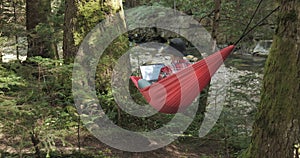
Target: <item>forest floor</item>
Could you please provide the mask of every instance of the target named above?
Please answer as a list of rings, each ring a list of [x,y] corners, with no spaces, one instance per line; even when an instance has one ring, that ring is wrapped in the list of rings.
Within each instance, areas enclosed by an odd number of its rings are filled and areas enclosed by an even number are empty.
[[[127,157],[134,158],[189,158],[217,158],[220,153],[222,149],[221,143],[217,140],[206,140],[198,138],[180,138],[172,143],[162,148],[156,150],[145,152],[136,153],[134,152],[128,152],[115,149],[108,146],[104,144],[94,137],[92,136],[87,136],[83,138],[82,142],[83,149],[88,148],[89,152],[97,152],[101,151],[102,155],[109,156],[107,157],[129,158]]]
[[[201,158],[213,158],[220,157],[222,148],[221,143],[216,140],[206,140],[198,138],[180,138],[167,146],[156,150],[146,152],[142,152],[138,153],[122,151],[111,147],[103,143],[93,136],[86,133],[80,137],[81,146],[80,153],[79,155],[77,144],[77,136],[71,136],[67,138],[67,141],[74,145],[71,147],[63,147],[58,141],[55,154],[50,154],[51,158],[62,157],[77,158],[81,157],[88,158],[143,158]],[[0,149],[0,158],[13,157],[19,157],[17,150],[8,145],[7,144],[5,137],[1,134]],[[34,157],[33,150],[32,146],[27,148],[22,149],[22,155],[26,157]]]

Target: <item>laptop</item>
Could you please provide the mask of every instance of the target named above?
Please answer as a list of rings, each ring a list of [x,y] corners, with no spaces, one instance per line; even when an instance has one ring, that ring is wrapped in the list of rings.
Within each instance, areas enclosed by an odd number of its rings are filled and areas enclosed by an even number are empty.
[[[164,64],[160,63],[156,64],[144,65],[140,66],[140,70],[142,75],[142,78],[148,81],[153,82],[157,81],[160,73],[161,68],[165,66]]]

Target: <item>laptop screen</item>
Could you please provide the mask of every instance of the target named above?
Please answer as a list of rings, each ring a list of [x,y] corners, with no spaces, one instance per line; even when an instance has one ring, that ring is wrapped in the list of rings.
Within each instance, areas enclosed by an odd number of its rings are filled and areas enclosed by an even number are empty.
[[[148,81],[154,81],[158,80],[159,75],[161,68],[165,66],[164,64],[152,64],[150,65],[144,65],[140,66],[141,74],[142,74],[142,78]]]

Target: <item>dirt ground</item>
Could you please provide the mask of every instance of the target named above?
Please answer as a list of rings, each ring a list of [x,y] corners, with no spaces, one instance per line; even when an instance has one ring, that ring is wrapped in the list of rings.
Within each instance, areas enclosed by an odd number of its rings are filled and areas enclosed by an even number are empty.
[[[222,151],[222,143],[218,140],[194,138],[190,137],[180,138],[167,146],[156,150],[145,152],[136,153],[123,151],[113,148],[103,143],[93,136],[87,133],[81,134],[80,143],[81,148],[80,150],[82,154],[79,156],[75,153],[78,153],[78,140],[76,135],[68,137],[67,141],[73,145],[64,146],[59,142],[56,143],[56,152],[56,156],[51,155],[51,157],[70,157],[74,158],[81,157],[99,157],[134,158],[216,158],[222,156],[218,156]],[[18,154],[20,150],[12,148],[10,144],[12,143],[11,140],[5,139],[5,135],[1,135],[0,144],[0,158],[9,156],[10,157],[19,157]],[[28,148],[21,149],[23,155],[29,155],[27,157],[33,157],[34,153],[32,145],[26,147]],[[31,144],[29,139],[26,141]]]
[[[181,158],[217,158],[220,153],[222,147],[221,146],[219,142],[215,140],[206,140],[198,138],[184,138],[184,140],[177,140],[165,147],[156,150],[145,152],[137,153],[121,151],[110,147],[102,143],[98,140],[95,138],[91,136],[84,138],[83,143],[82,145],[86,147],[91,147],[95,150],[109,151],[103,154],[114,157],[125,158]]]

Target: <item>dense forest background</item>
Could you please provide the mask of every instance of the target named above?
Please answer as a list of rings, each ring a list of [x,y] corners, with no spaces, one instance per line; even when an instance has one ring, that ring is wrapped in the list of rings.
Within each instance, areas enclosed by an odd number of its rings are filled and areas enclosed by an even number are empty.
[[[287,59],[291,59],[290,67],[286,71],[293,75],[288,79],[295,88],[299,84],[299,48],[293,46],[299,43],[299,38],[293,36],[289,33],[283,33],[287,30],[293,30],[298,37],[300,3],[295,1],[250,0],[246,1],[236,0],[207,0],[203,1],[189,0],[140,0],[104,0],[0,0],[0,116],[0,157],[204,157],[246,157],[250,155],[257,155],[262,158],[263,152],[271,152],[276,149],[285,154],[278,157],[292,155],[297,156],[299,152],[299,117],[295,113],[300,111],[295,107],[299,105],[299,89],[293,89],[293,94],[285,93],[292,89],[280,82],[282,88],[276,89],[275,78],[283,82],[284,78],[276,77],[276,72],[283,73],[279,65],[289,64]],[[145,5],[149,6],[156,5],[167,7],[183,12],[193,17],[210,32],[216,45],[221,48],[233,43],[241,36],[258,5],[257,13],[252,22],[252,26],[263,18],[279,5],[284,6],[280,11],[273,14],[261,23],[240,42],[237,49],[224,64],[230,72],[230,85],[225,95],[227,100],[223,104],[224,108],[218,121],[208,135],[202,138],[198,138],[198,130],[205,113],[205,108],[215,100],[209,98],[209,87],[203,95],[203,100],[199,103],[200,107],[194,120],[185,133],[174,142],[164,148],[143,153],[133,153],[114,149],[102,143],[89,133],[87,127],[83,125],[74,104],[72,92],[72,77],[73,63],[80,45],[87,34],[99,23],[117,12]],[[99,62],[96,75],[96,90],[102,107],[113,122],[126,129],[144,131],[155,129],[160,127],[174,116],[170,114],[157,114],[147,119],[134,117],[122,111],[114,100],[111,87],[111,76],[115,64],[119,57],[132,47],[139,44],[152,41],[166,43],[173,38],[180,36],[169,32],[162,34],[160,29],[144,28],[130,31],[114,40],[105,51]],[[284,110],[288,117],[278,125],[287,124],[292,134],[294,139],[289,137],[280,141],[271,141],[267,136],[272,135],[274,139],[280,135],[289,135],[289,132],[276,133],[271,129],[276,129],[276,119],[271,118]],[[259,41],[272,40],[276,34],[276,41],[271,52],[275,55],[257,57],[252,54],[254,48]],[[285,142],[285,147],[272,146],[273,150],[267,149],[266,144],[259,143],[259,133],[270,144],[279,144]],[[298,52],[295,56],[288,54],[276,57],[276,52],[283,50],[283,46],[290,46],[289,52]],[[263,81],[265,61],[269,67],[266,72],[275,75]],[[290,98],[291,100],[269,102],[273,97],[280,98]],[[133,88],[133,97],[139,102],[144,102]],[[252,127],[255,118],[259,118],[254,127],[254,135],[251,139]],[[188,49],[192,53],[193,47],[186,40]],[[263,100],[260,105],[262,85],[264,87],[263,94]],[[272,113],[268,113],[262,105],[272,109]],[[294,103],[286,107],[276,106],[277,104],[286,105],[290,102]],[[259,146],[264,147],[265,151],[258,151]],[[272,123],[264,129],[268,121]],[[281,93],[268,93],[273,90]],[[271,131],[265,134],[261,130]],[[283,62],[278,64],[274,60]],[[287,117],[281,114],[281,118]],[[292,124],[286,123],[292,120]],[[270,117],[265,119],[264,115]]]

